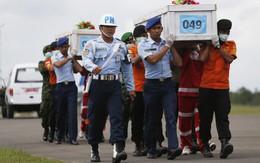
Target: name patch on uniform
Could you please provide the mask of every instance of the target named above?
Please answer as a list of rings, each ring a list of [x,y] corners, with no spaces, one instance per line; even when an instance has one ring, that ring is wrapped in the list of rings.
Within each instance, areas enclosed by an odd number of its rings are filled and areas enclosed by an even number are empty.
[[[157,49],[155,48],[151,48],[143,50],[146,52],[155,51]]]

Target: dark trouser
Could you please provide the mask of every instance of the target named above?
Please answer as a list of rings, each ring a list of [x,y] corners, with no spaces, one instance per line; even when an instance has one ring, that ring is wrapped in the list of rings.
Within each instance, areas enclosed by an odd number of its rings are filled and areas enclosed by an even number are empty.
[[[55,85],[51,85],[50,98],[50,106],[51,110],[50,112],[51,116],[49,122],[51,130],[54,134],[55,130],[56,122],[56,110],[55,99],[55,95],[56,83]]]
[[[67,109],[69,120],[69,140],[72,141],[72,140],[76,141],[77,137],[78,128],[77,121],[77,87],[74,82],[67,85],[60,83],[56,86],[55,94],[56,106],[57,111],[56,114],[56,137],[61,140],[63,138],[65,130],[66,118],[66,111]]]
[[[165,140],[163,133],[162,121],[163,115],[163,108],[162,105],[160,110],[159,108],[159,112],[157,116],[159,117],[157,117],[156,132],[156,140],[161,143]]]
[[[128,136],[128,125],[130,118],[130,112],[131,100],[129,97],[128,99],[124,99],[122,100],[123,106],[123,116],[122,123],[124,130],[124,134],[126,140]]]
[[[112,81],[96,80],[92,80],[89,92],[89,102],[88,104],[89,108],[88,115],[89,123],[88,144],[97,144],[102,142],[102,133],[108,114],[110,119],[110,132],[111,134],[109,142],[112,144],[117,143],[115,142],[125,141],[123,130],[122,121],[122,111],[123,113],[122,104],[122,96],[121,85],[118,80]]]
[[[144,108],[143,93],[141,92],[136,92],[136,96],[133,102],[133,106],[131,111],[132,129],[132,135],[131,140],[137,144],[143,142],[144,140]]]
[[[178,91],[180,83],[176,82],[175,83],[175,91],[177,100],[175,101],[177,101],[176,104],[176,121],[179,121],[178,120],[179,109],[178,98]],[[176,123],[177,123],[178,122],[176,122]]]
[[[136,96],[133,102],[133,107],[130,114],[131,115],[132,125],[132,135],[131,140],[136,143],[139,143],[144,142],[144,124],[145,120],[144,117],[144,113],[145,109],[144,102],[143,92],[136,92]],[[163,142],[164,140],[162,125],[162,122],[163,110],[161,109],[159,114],[158,115],[157,123],[156,128],[157,132],[156,133],[156,140],[159,142]]]
[[[220,90],[214,89],[200,88],[199,93],[199,103],[198,107],[200,116],[200,136],[203,144],[206,144],[212,138],[211,133],[211,125],[213,117],[213,113],[215,112],[215,116],[217,129],[219,138],[219,140],[224,139],[230,140],[231,138],[231,133],[229,127],[229,120],[228,115],[230,111],[231,106],[230,105],[229,90]]]
[[[156,127],[158,120],[158,116],[161,112],[162,107],[163,108],[165,115],[166,123],[166,127],[168,139],[168,149],[174,149],[178,147],[178,140],[176,130],[176,96],[174,88],[175,87],[173,82],[169,79],[167,79],[167,80],[163,82],[159,82],[158,80],[146,80],[144,87],[144,91],[145,113],[145,138],[147,150],[148,153],[155,154],[156,152],[156,135],[157,131]]]

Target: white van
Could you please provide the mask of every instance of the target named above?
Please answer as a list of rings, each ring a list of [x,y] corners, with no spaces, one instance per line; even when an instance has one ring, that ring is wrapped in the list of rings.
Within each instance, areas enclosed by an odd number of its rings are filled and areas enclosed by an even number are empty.
[[[39,110],[41,101],[42,83],[42,76],[38,69],[38,63],[28,63],[26,64],[18,64],[14,66],[9,76],[8,82],[5,95],[6,109],[6,117],[9,118],[13,118],[14,116],[14,111],[20,112],[37,111],[39,116]]]

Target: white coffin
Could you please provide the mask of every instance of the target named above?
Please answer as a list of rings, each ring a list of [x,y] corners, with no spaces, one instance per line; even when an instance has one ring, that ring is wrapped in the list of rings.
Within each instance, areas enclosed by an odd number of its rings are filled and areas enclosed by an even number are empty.
[[[198,42],[210,40],[212,35],[217,34],[216,12],[217,6],[214,4],[202,4],[198,5],[169,5],[134,20],[134,25],[146,24],[148,19],[155,17],[161,17],[161,22],[164,29],[163,30],[162,37],[165,38],[170,32],[176,36],[176,44],[186,44],[190,41],[194,42],[198,41]]]

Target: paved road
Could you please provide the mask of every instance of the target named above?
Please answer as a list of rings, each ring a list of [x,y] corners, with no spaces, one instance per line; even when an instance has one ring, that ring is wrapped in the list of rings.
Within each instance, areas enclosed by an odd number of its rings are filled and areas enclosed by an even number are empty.
[[[40,125],[41,120],[33,115],[19,115],[15,114],[15,119],[4,119],[0,117],[0,147],[9,147],[18,149],[38,156],[42,156],[55,159],[62,160],[67,163],[88,163],[90,156],[90,147],[84,139],[79,139],[80,145],[76,146],[68,144],[55,145],[47,142],[43,142],[41,138],[42,134],[42,129]],[[244,163],[260,163],[260,115],[230,115],[232,133],[233,137],[231,142],[234,146],[234,153],[225,160],[220,159],[219,156],[220,144],[216,136],[217,136],[215,126],[212,127],[213,133],[213,137],[212,141],[217,144],[217,148],[214,152],[214,158],[205,158],[200,154],[185,156],[181,156],[172,161],[178,163],[208,162],[215,163],[221,162]],[[132,154],[134,147],[134,143],[127,139],[126,151],[128,154],[128,159],[122,162],[128,163],[132,162],[141,163],[149,163],[158,162],[162,163],[170,162],[165,155],[163,157],[152,160],[148,159],[145,157],[133,157]],[[111,162],[112,154],[112,146],[108,144],[109,130],[109,123],[107,123],[105,134],[106,141],[100,145],[101,162],[105,163]]]

